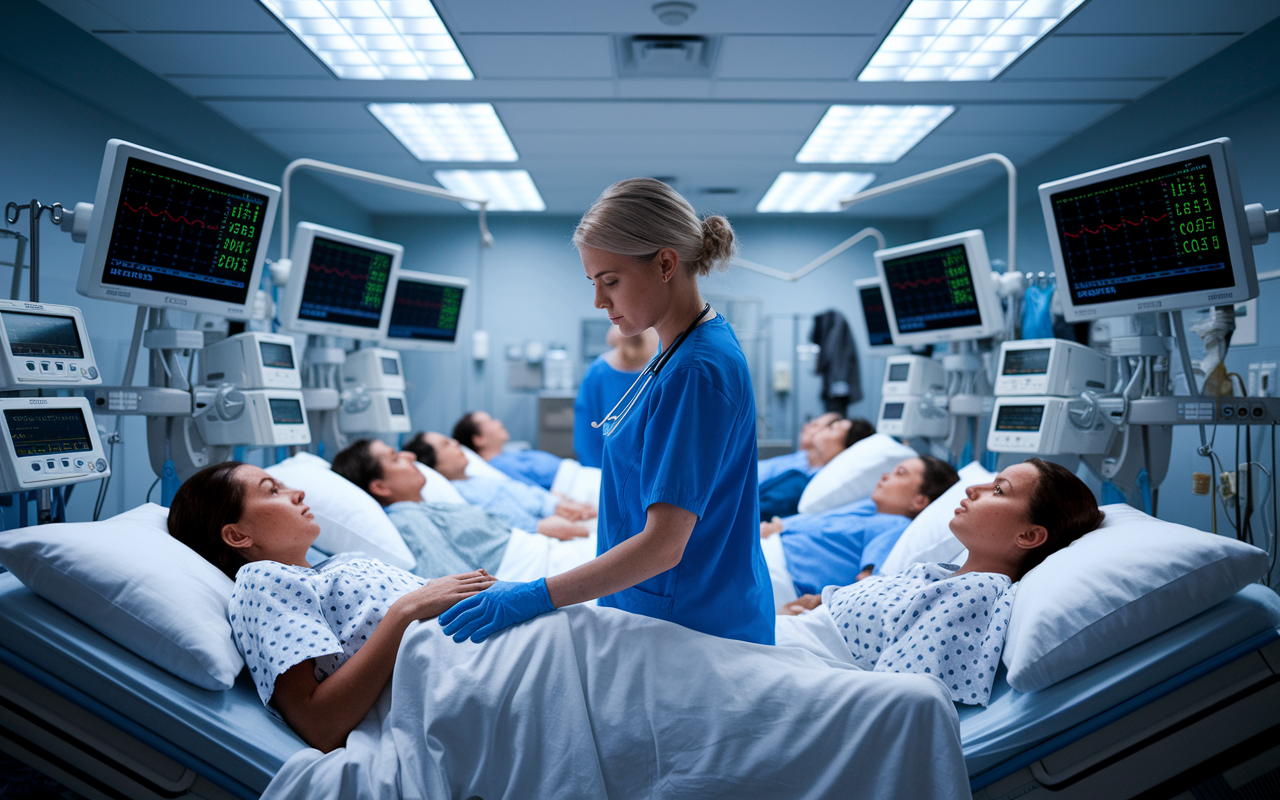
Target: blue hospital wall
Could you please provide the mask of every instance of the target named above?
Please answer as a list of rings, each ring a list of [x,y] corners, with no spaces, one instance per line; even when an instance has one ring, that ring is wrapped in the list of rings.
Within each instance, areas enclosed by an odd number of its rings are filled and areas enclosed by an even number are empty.
[[[1019,171],[1017,264],[1021,271],[1052,271],[1047,234],[1036,188],[1041,183],[1222,136],[1231,137],[1245,203],[1259,202],[1272,209],[1280,205],[1280,154],[1275,147],[1276,131],[1280,129],[1280,72],[1274,68],[1274,54],[1280,46],[1280,23],[1273,22],[1235,45],[1023,167]],[[1197,455],[1199,432],[1195,426],[1176,427],[1170,467],[1159,497],[1158,516],[1208,530],[1211,525],[1210,500],[1190,493],[1192,471],[1212,472],[1208,459]],[[930,222],[931,236],[977,227],[984,229],[993,258],[1007,255],[1005,183],[1002,176],[999,182]],[[1266,281],[1260,286],[1258,344],[1233,346],[1227,356],[1227,368],[1247,377],[1248,363],[1280,360],[1280,321],[1272,311],[1280,301],[1280,281]],[[1217,451],[1225,468],[1245,460],[1243,443],[1237,459],[1234,428],[1218,428]],[[1253,249],[1259,273],[1280,268],[1280,237],[1273,236],[1268,244]],[[1205,349],[1197,336],[1188,338],[1193,359],[1202,356]],[[1271,433],[1255,428],[1254,457],[1258,460],[1262,439]],[[1226,530],[1222,513],[1218,513],[1219,531]],[[1183,312],[1188,324],[1200,314]],[[1270,470],[1269,443],[1264,461]],[[1175,356],[1173,373],[1182,372]]]
[[[485,409],[504,421],[514,439],[537,443],[537,393],[508,390],[507,347],[531,340],[565,344],[581,377],[581,320],[605,316],[593,306],[593,291],[570,240],[577,218],[494,214],[488,218],[495,245],[480,254],[477,222],[474,216],[376,217],[373,235],[405,245],[404,268],[469,278],[473,284],[464,301],[457,353],[404,353],[403,359],[409,384],[408,397],[415,428],[449,432],[464,410]],[[859,345],[866,347],[852,280],[874,275],[873,240],[865,240],[798,282],[788,283],[737,268],[702,279],[702,291],[710,296],[761,299],[760,315],[800,315],[801,339],[806,342],[813,314],[833,307],[847,314]],[[735,219],[744,258],[788,271],[796,270],[869,223],[854,219]],[[860,363],[865,399],[849,408],[849,414],[876,417],[884,358],[864,358]],[[892,246],[923,237],[924,224],[913,221],[875,222]],[[801,390],[801,418],[822,412],[815,377],[799,375],[792,378]],[[471,361],[470,342],[478,317],[490,337],[490,354],[483,366]],[[791,322],[786,320],[775,337],[774,360],[789,360]],[[769,404],[794,401],[767,391]],[[789,435],[791,429],[780,422],[775,428]],[[482,287],[476,280],[483,257]]]
[[[23,34],[9,37],[0,56],[0,140],[6,143],[0,162],[0,202],[29,202],[32,198],[71,206],[78,201],[93,202],[107,139],[120,138],[278,185],[286,160],[208,109],[37,3],[6,5],[6,28]],[[84,248],[45,219],[41,229],[41,301],[79,306],[83,311],[97,361],[107,384],[121,381],[135,314],[135,306],[85,299],[74,290]],[[155,477],[147,457],[145,429],[142,417],[126,417],[122,429],[125,444],[117,447],[105,516],[140,505]],[[295,187],[299,213],[344,220],[344,227],[367,233],[369,218],[363,212],[320,184],[305,179]],[[72,496],[69,519],[89,520],[98,482],[81,485]],[[14,507],[3,508],[6,526],[17,524]],[[0,266],[0,284],[9,287],[11,268]],[[145,350],[135,380],[146,382]],[[28,234],[26,213],[13,229]],[[101,417],[98,422],[114,429],[114,417]],[[271,240],[270,255],[278,249],[278,230]]]

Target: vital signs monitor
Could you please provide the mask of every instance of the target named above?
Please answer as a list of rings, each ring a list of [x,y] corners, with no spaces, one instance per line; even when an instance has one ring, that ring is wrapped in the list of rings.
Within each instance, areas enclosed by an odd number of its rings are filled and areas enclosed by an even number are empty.
[[[858,295],[868,336],[869,350],[874,354],[899,353],[902,349],[894,345],[891,328],[888,317],[882,284],[879,278],[867,278],[854,281]]]
[[[437,351],[450,351],[455,349],[464,294],[469,285],[468,279],[404,270],[399,273],[385,345],[398,350]]]
[[[201,353],[204,383],[210,385],[229,383],[243,389],[301,389],[301,377],[292,336],[262,332],[244,332],[207,346]]]
[[[302,221],[297,226],[293,242],[293,271],[281,302],[280,317],[285,328],[304,333],[341,336],[362,340],[379,340],[385,337],[391,314],[391,302],[403,253],[402,245],[383,241]]]
[[[1093,419],[1090,428],[1082,428],[1071,419],[1068,409],[1073,401],[1068,397],[997,397],[987,441],[987,449],[994,452],[1042,455],[1068,455],[1101,454],[1108,452],[1115,428],[1099,417]]]
[[[874,252],[879,278],[887,291],[887,310],[893,343],[900,346],[915,346],[989,337],[1001,330],[1000,305],[995,292],[983,234],[979,229]]]
[[[72,306],[5,300],[0,300],[0,388],[13,390],[41,386],[73,388],[101,385],[101,378],[95,362],[89,336],[80,310]]]
[[[1258,288],[1253,252],[1229,139],[1222,138],[1040,185],[1039,192],[1066,321],[1072,322],[1150,312],[1239,303],[1257,296]]]
[[[280,192],[276,186],[112,138],[107,144],[76,289],[86,297],[242,319],[250,317]]]
[[[0,459],[0,493],[12,493],[105,478],[109,475],[109,468],[87,398],[82,397],[0,398],[0,436],[5,457]]]
[[[1109,358],[1100,352],[1075,342],[1059,339],[1032,339],[1002,342],[999,357],[999,364],[994,389],[995,395],[1031,395],[1076,396],[1085,391],[1106,391],[1109,372]]]

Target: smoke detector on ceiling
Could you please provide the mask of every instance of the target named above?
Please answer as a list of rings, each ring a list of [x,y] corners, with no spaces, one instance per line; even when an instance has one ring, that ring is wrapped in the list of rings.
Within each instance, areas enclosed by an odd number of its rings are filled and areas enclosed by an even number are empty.
[[[654,5],[652,11],[662,23],[671,26],[679,26],[686,22],[696,11],[696,5],[686,2],[662,2]]]

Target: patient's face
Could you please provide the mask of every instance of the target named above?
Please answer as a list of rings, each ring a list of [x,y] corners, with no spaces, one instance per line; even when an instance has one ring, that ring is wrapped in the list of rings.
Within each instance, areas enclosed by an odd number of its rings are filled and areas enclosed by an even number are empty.
[[[457,480],[465,477],[465,470],[467,463],[467,458],[460,444],[452,438],[436,432],[426,432],[425,437],[426,442],[434,448],[437,461],[435,469],[447,478]]]
[[[500,447],[510,440],[510,435],[502,422],[483,411],[473,412],[473,419],[479,427],[479,434],[476,438],[476,445],[481,448]]]
[[[924,475],[924,462],[919,458],[909,458],[899,463],[891,470],[883,474],[873,490],[871,498],[882,513],[890,513],[913,517],[928,503],[928,498],[921,493]]]
[[[240,519],[233,525],[252,541],[253,547],[247,554],[250,560],[268,559],[285,563],[298,563],[319,534],[320,528],[305,501],[305,493],[298,489],[290,489],[260,468],[252,465],[244,465],[236,469],[235,478],[244,488],[245,500]]]
[[[844,443],[852,423],[849,419],[838,419],[814,433],[812,449],[815,457],[811,460],[816,465],[824,465],[845,449]]]
[[[799,442],[799,449],[808,450],[814,447],[816,435],[834,422],[839,416],[833,412],[827,412],[809,421],[802,427]]]
[[[949,527],[963,545],[970,550],[971,555],[1017,554],[1015,538],[1032,525],[1029,516],[1029,500],[1039,480],[1039,472],[1032,464],[1022,463],[1005,468],[991,483],[971,486],[966,489],[966,496],[955,511]]]
[[[661,269],[656,262],[642,262],[630,257],[582,245],[579,249],[587,278],[593,282],[595,289],[595,307],[605,310],[611,320],[625,337],[636,336],[657,323],[666,309]]]
[[[383,472],[382,480],[389,495],[390,502],[409,501],[421,498],[421,491],[427,479],[416,465],[416,459],[413,453],[406,451],[402,452],[394,449],[381,440],[374,440],[369,447],[369,454],[378,460]]]

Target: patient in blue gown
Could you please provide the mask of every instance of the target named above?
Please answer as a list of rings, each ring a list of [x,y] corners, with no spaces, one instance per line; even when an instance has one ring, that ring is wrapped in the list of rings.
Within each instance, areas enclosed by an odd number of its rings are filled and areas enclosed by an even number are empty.
[[[456,424],[453,431],[453,438],[479,455],[492,466],[514,479],[547,490],[551,489],[557,471],[563,459],[553,454],[537,450],[528,450],[505,452],[504,447],[511,438],[502,421],[483,411],[472,411],[464,415]]]

